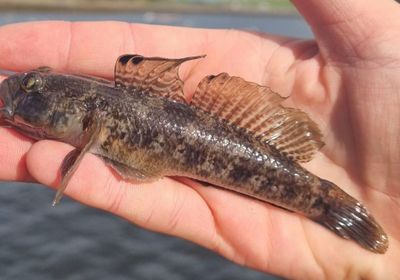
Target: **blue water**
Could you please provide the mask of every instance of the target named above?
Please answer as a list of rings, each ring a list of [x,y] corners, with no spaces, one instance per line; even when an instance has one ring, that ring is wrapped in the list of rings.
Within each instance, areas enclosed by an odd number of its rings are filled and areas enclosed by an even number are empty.
[[[107,213],[81,205],[67,198],[56,208],[50,207],[54,192],[43,186],[32,184],[10,183],[0,183],[0,279],[178,279],[279,279],[234,264],[209,251],[182,240],[146,231]],[[0,25],[16,22],[47,19],[60,20],[109,20],[217,28],[237,28],[268,32],[291,36],[312,37],[311,32],[302,19],[297,17],[218,15],[191,14],[185,15],[175,14],[145,13],[140,14],[130,13],[26,12],[0,11]]]
[[[113,20],[154,24],[163,24],[181,26],[213,28],[236,28],[253,30],[291,36],[311,38],[312,34],[310,30],[303,20],[303,19],[297,16],[264,16],[252,15],[204,14],[189,14],[157,13],[150,12],[140,13],[118,13],[114,12],[106,13],[59,12],[61,13],[51,12],[30,12],[0,11],[0,25],[9,23],[36,20],[70,20],[74,21],[81,20]]]

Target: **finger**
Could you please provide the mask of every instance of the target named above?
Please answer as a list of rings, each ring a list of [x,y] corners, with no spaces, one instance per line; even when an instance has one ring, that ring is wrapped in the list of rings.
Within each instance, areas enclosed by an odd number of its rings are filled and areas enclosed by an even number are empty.
[[[380,1],[370,0],[361,1],[355,0],[331,0],[327,1],[313,0],[306,1],[300,0],[292,0],[299,11],[305,18],[310,25],[323,51],[326,50],[333,51],[342,55],[350,55],[357,56],[357,47],[364,41],[377,33],[383,33],[391,29],[398,29],[400,24],[398,19],[400,8],[399,4],[392,0],[384,0]],[[360,47],[358,51],[362,51],[364,47]]]
[[[260,41],[260,34],[230,30],[213,30],[177,27],[122,23],[118,22],[32,22],[7,25],[0,28],[0,69],[5,69],[19,71],[27,70],[46,65],[61,71],[87,74],[109,78],[113,78],[114,63],[118,56],[125,53],[138,53],[146,56],[181,57],[206,54],[206,59],[185,62],[180,69],[180,75],[185,82],[185,92],[192,93],[200,79],[207,75],[225,72],[242,77],[255,82],[264,82],[265,66],[274,51],[289,39],[275,36],[263,36]],[[195,65],[197,71],[192,71]],[[289,58],[291,53],[289,49]]]
[[[209,31],[198,29],[124,23],[120,22],[34,22],[8,25],[0,28],[0,69],[4,68],[9,70],[22,71],[45,65],[62,72],[79,73],[103,77],[113,79],[115,61],[120,54],[135,53],[147,56],[176,57],[182,57],[204,54],[204,39]],[[185,80],[191,75],[191,67],[203,62],[202,60],[185,62],[180,68],[180,76]],[[185,92],[192,93],[202,77],[207,73],[198,73],[185,83]]]
[[[206,204],[194,190],[171,179],[166,178],[150,183],[133,184],[120,180],[99,158],[87,153],[66,188],[64,193],[85,204],[111,212],[139,225],[145,228],[178,236],[194,241],[211,248],[215,233],[212,218]],[[57,187],[60,181],[58,173],[62,160],[71,149],[68,145],[52,141],[39,141],[33,145],[27,156],[27,166],[33,177],[41,183],[53,187]]]
[[[32,140],[22,136],[14,131],[10,129],[6,128],[0,128],[0,180],[9,181],[31,181],[33,180],[27,170],[25,161],[26,155],[30,148],[32,144]]]
[[[192,29],[157,26],[135,25],[118,22],[100,22],[96,23],[82,22],[75,23],[65,22],[34,22],[9,25],[0,28],[0,52],[2,56],[0,63],[0,68],[20,71],[37,67],[46,64],[58,70],[83,72],[106,77],[112,76],[115,61],[118,56],[124,53],[139,53],[144,55],[176,57],[183,56],[198,55],[200,50],[201,32],[196,32]],[[185,42],[184,45],[178,42]]]

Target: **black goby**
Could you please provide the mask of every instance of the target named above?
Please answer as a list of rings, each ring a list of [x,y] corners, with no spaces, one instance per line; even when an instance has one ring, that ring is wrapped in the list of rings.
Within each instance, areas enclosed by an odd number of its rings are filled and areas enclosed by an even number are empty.
[[[169,59],[136,55],[123,55],[117,60],[115,68],[115,83],[97,78],[57,73],[46,67],[10,76],[0,84],[0,123],[12,127],[23,134],[38,140],[51,139],[68,143],[76,147],[64,159],[61,169],[62,181],[53,204],[59,201],[72,175],[87,151],[99,156],[125,179],[152,181],[164,176],[184,176],[247,195],[301,214],[328,228],[342,237],[354,240],[365,248],[377,253],[384,253],[388,246],[388,237],[361,203],[343,191],[333,183],[315,176],[302,167],[298,162],[307,162],[322,145],[321,134],[316,124],[302,111],[281,105],[284,98],[267,88],[224,73],[206,77],[201,81],[190,104],[184,99],[183,84],[178,75],[179,64],[202,56],[177,59]]]

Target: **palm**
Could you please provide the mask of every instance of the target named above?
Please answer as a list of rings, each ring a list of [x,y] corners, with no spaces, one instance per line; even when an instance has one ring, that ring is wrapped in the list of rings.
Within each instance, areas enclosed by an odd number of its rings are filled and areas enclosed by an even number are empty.
[[[304,109],[319,123],[326,136],[323,151],[306,167],[316,174],[332,181],[363,201],[383,225],[390,237],[390,249],[385,256],[372,254],[353,243],[339,238],[320,226],[306,219],[254,200],[225,191],[199,186],[188,180],[180,178],[172,179],[166,178],[151,184],[133,185],[116,178],[100,160],[90,154],[86,157],[68,187],[67,194],[84,203],[110,211],[144,227],[185,238],[212,249],[237,262],[262,270],[290,277],[304,278],[311,276],[319,278],[325,274],[331,277],[344,276],[351,272],[356,275],[377,272],[380,266],[385,265],[387,270],[394,269],[394,260],[400,251],[396,223],[400,218],[391,214],[398,212],[396,199],[399,177],[394,168],[399,165],[399,151],[392,142],[389,146],[376,145],[376,136],[384,135],[386,143],[397,139],[374,108],[388,104],[395,98],[390,93],[396,86],[396,74],[399,75],[400,53],[390,56],[391,66],[388,71],[387,80],[378,77],[374,65],[390,59],[372,48],[375,39],[370,37],[363,50],[364,54],[373,53],[375,58],[358,57],[352,66],[345,64],[345,54],[335,53],[319,42],[319,51],[315,43],[274,37],[260,37],[254,34],[234,31],[212,31],[149,27],[107,23],[102,25],[103,35],[90,31],[100,26],[93,24],[75,25],[71,30],[69,24],[58,23],[4,27],[0,31],[0,40],[4,40],[0,48],[2,68],[12,65],[14,70],[24,70],[47,64],[59,70],[79,72],[111,78],[114,60],[120,53],[136,53],[169,57],[180,57],[207,53],[206,60],[187,63],[182,67],[181,76],[186,81],[185,88],[188,95],[193,92],[199,80],[205,75],[225,71],[252,81],[265,84],[284,95],[292,94],[291,105]],[[0,146],[0,157],[7,160],[0,170],[0,178],[11,180],[28,180],[31,174],[40,183],[57,186],[57,171],[70,146],[45,140],[32,145],[30,141],[4,128],[1,135],[8,147]],[[394,110],[387,110],[387,118],[399,126],[400,115]],[[62,34],[62,38],[54,46],[54,34]],[[375,176],[391,170],[389,176]],[[373,87],[367,85],[376,79]],[[341,247],[340,255],[335,251]],[[31,38],[37,39],[33,45]],[[49,48],[49,39],[53,43]]]

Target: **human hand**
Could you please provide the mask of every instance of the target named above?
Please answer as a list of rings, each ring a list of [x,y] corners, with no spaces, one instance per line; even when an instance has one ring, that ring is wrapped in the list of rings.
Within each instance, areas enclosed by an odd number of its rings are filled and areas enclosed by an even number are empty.
[[[147,56],[182,57],[207,53],[208,58],[183,64],[180,73],[188,96],[193,93],[200,79],[209,74],[224,72],[266,85],[283,95],[291,95],[290,105],[304,109],[319,124],[324,133],[326,145],[321,152],[306,168],[323,178],[330,180],[363,202],[389,234],[389,249],[385,255],[377,255],[363,249],[353,242],[344,240],[312,221],[261,202],[219,189],[201,187],[190,180],[165,178],[150,184],[132,184],[119,179],[95,156],[87,154],[70,183],[65,193],[83,203],[109,211],[145,228],[185,238],[217,252],[239,264],[291,278],[387,278],[399,276],[397,263],[400,253],[399,175],[400,155],[398,144],[400,121],[399,103],[400,65],[398,4],[390,0],[377,1],[313,0],[307,1],[295,0],[296,5],[311,25],[316,36],[316,42],[231,30],[209,30],[116,23],[82,23],[46,22],[11,25],[0,28],[0,68],[21,71],[47,65],[61,71],[101,76],[111,79],[115,60],[122,53],[137,53]],[[52,141],[40,141],[36,143],[6,128],[0,128],[0,178],[4,180],[33,180],[55,187],[59,184],[58,171],[62,160],[72,146]]]

